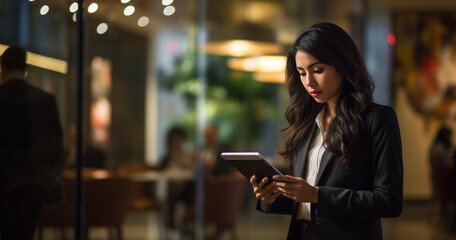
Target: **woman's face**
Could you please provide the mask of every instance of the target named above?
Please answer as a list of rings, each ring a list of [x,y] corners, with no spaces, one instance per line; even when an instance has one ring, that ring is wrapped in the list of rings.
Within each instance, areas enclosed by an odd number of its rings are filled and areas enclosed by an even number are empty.
[[[295,56],[296,66],[297,70],[299,73],[301,82],[309,94],[319,103],[329,103],[334,106],[338,99],[342,88],[343,76],[337,71],[336,71],[335,67],[330,65],[324,64],[318,61],[314,56],[303,51],[298,51]]]

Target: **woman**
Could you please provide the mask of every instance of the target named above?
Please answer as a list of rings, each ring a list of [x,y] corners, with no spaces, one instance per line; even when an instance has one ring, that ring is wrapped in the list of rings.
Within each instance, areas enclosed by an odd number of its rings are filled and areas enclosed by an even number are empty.
[[[289,164],[294,176],[273,176],[273,184],[267,184],[267,178],[257,180],[254,175],[250,180],[258,202],[257,209],[266,213],[293,214],[287,239],[310,239],[314,240],[341,239],[382,239],[381,217],[399,217],[402,209],[402,194],[403,172],[400,134],[395,113],[392,108],[373,103],[372,96],[373,87],[362,57],[353,41],[345,31],[336,25],[329,23],[320,23],[310,27],[300,34],[288,53],[286,66],[287,86],[291,100],[285,114],[289,124],[283,131],[284,137],[284,147],[279,153]]]

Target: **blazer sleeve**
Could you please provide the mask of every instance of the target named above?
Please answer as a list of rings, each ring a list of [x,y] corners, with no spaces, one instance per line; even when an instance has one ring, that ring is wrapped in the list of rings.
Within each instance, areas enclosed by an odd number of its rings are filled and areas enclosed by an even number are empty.
[[[256,209],[262,212],[269,214],[269,213],[280,214],[292,214],[294,205],[295,202],[292,200],[283,196],[284,195],[279,195],[272,204],[269,204],[260,200],[257,201],[257,204]]]
[[[384,107],[377,111],[367,116],[367,127],[370,146],[370,158],[365,161],[371,161],[370,165],[372,169],[370,170],[373,176],[373,184],[372,189],[366,190],[356,190],[337,187],[323,186],[319,186],[318,198],[318,204],[313,204],[316,209],[318,215],[322,217],[350,217],[369,218],[396,217],[400,215],[402,210],[403,184],[403,173],[402,152],[400,134],[396,115],[393,109],[389,107]]]

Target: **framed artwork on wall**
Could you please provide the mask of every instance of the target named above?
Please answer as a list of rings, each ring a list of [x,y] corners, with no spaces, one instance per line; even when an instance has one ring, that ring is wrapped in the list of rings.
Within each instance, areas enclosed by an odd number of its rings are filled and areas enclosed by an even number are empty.
[[[433,143],[442,127],[447,127],[456,133],[456,12],[431,12],[407,10],[394,12],[392,16],[392,22],[394,31],[389,42],[393,47],[391,52],[392,66],[392,82],[394,98],[394,105],[398,118],[401,134],[403,152],[404,174],[404,198],[413,199],[431,199],[433,192],[432,174],[430,154]],[[456,144],[456,134],[452,134],[452,142]]]
[[[442,120],[447,117],[456,109],[456,12],[396,12],[393,17],[394,31],[396,42],[393,53],[393,82],[395,91],[400,88],[405,91],[408,100],[413,109],[426,118],[436,118]]]

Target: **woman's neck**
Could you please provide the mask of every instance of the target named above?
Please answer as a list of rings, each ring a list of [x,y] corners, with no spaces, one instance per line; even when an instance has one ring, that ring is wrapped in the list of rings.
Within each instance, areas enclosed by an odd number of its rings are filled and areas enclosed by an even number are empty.
[[[324,111],[323,120],[323,128],[324,132],[326,132],[331,122],[335,115],[334,106],[329,103],[327,103],[327,104]]]

